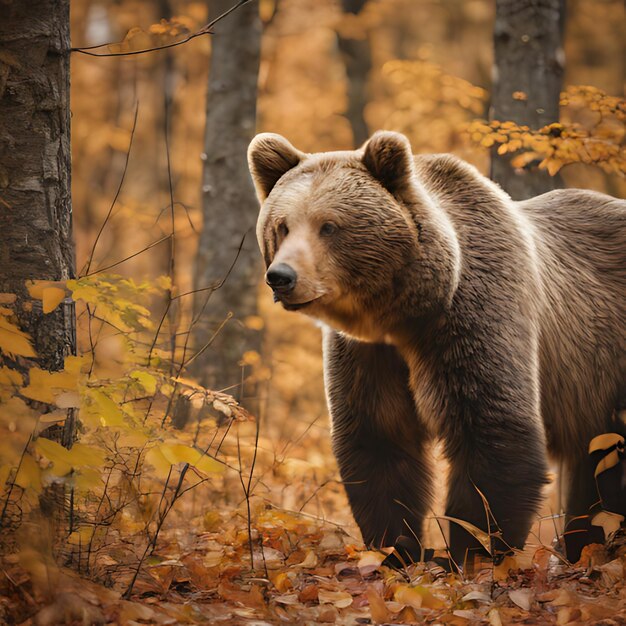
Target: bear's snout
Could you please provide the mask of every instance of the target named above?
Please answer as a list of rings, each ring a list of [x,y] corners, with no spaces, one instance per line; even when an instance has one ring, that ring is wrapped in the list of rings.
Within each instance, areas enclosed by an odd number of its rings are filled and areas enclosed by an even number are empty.
[[[269,268],[266,274],[266,283],[276,292],[283,294],[287,294],[294,290],[297,280],[297,273],[292,267],[285,263],[280,263]]]

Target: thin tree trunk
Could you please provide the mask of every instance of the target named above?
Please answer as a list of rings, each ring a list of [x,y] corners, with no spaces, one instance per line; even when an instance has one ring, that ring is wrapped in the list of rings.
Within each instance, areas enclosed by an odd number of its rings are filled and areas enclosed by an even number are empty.
[[[494,36],[494,77],[490,118],[502,121],[511,121],[537,129],[559,120],[559,97],[561,89],[564,65],[564,54],[562,46],[562,37],[564,18],[564,0],[497,0]],[[498,155],[494,148],[492,152],[491,178],[498,183],[515,199],[520,200],[543,193],[561,186],[560,176],[551,177],[547,172],[537,169],[536,164],[527,169],[516,170],[510,165],[510,155]]]
[[[257,85],[260,57],[261,26],[256,2],[241,7],[218,24],[213,35],[208,85],[202,194],[203,224],[196,261],[195,289],[217,286],[226,278],[222,286],[214,292],[202,291],[196,294],[194,308],[199,321],[195,328],[195,345],[198,350],[207,345],[214,334],[218,333],[210,345],[193,363],[193,372],[204,384],[217,389],[226,389],[243,400],[248,408],[255,410],[255,390],[249,387],[240,393],[238,385],[242,378],[241,358],[246,351],[260,351],[261,339],[259,332],[246,326],[246,317],[257,315],[257,288],[262,271],[255,233],[258,205],[248,170],[246,157],[247,147],[255,132]],[[232,0],[211,0],[210,5],[211,20],[232,6]],[[233,318],[217,331],[231,313]]]
[[[361,39],[344,37],[338,32],[338,46],[342,56],[346,70],[346,74],[348,85],[348,107],[346,116],[351,126],[355,148],[362,145],[370,135],[364,113],[368,100],[367,84],[372,65],[370,45],[367,35]],[[366,4],[368,0],[342,0],[342,8],[344,12],[358,15]]]
[[[31,334],[40,367],[49,370],[61,370],[66,355],[75,353],[74,304],[64,302],[53,313],[43,314],[41,301],[30,299],[25,280],[63,280],[74,276],[70,177],[71,171],[69,87],[69,0],[19,0],[0,3],[0,292],[18,295],[13,308],[21,328]],[[9,360],[7,355],[0,355],[0,360],[25,374],[30,366],[23,359]],[[74,434],[73,419],[67,419],[64,433],[56,433],[65,445],[70,445]]]

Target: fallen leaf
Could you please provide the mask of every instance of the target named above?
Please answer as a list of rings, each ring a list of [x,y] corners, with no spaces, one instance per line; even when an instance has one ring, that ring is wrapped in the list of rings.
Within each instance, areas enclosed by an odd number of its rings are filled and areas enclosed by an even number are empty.
[[[488,618],[490,626],[504,626],[501,619],[500,614],[497,608],[492,608],[488,614]]]
[[[366,596],[369,604],[371,619],[378,624],[391,621],[391,615],[385,603],[383,598],[374,587],[369,587],[366,592]]]
[[[305,558],[298,565],[304,568],[313,568],[317,566],[318,560],[317,556],[314,551],[310,550],[306,554]]]
[[[353,597],[348,593],[340,591],[332,591],[324,589],[319,589],[318,594],[318,599],[320,604],[331,604],[338,608],[345,608],[349,606],[353,603]]]
[[[591,525],[603,527],[605,538],[608,538],[612,533],[618,531],[621,525],[624,520],[624,516],[619,514],[607,511],[601,511],[592,517],[591,521]]]
[[[358,562],[357,566],[362,576],[365,577],[369,575],[378,569],[385,558],[385,555],[379,552],[371,551],[367,551],[362,553],[361,557]]]
[[[509,590],[508,595],[512,602],[522,609],[529,612],[533,601],[534,595],[533,591],[529,589],[512,589],[514,590]]]
[[[294,593],[290,594],[283,594],[272,597],[274,601],[285,605],[295,605],[299,604],[299,599],[297,594]]]
[[[426,587],[420,586],[411,587],[406,585],[399,585],[396,589],[394,595],[394,599],[399,602],[417,609],[422,608],[438,609],[446,607],[445,603],[440,599],[433,595]]]
[[[293,586],[289,576],[288,572],[280,572],[274,577],[272,581],[274,585],[279,592],[283,593],[292,588]]]
[[[475,601],[487,603],[491,603],[492,599],[490,595],[485,592],[475,590],[468,593],[462,597],[462,601]]]
[[[299,601],[303,603],[317,601],[319,588],[317,584],[310,584],[303,587],[298,596]]]
[[[581,611],[577,608],[569,606],[564,606],[558,611],[557,616],[556,622],[558,626],[564,626],[572,622],[577,622],[581,615]]]

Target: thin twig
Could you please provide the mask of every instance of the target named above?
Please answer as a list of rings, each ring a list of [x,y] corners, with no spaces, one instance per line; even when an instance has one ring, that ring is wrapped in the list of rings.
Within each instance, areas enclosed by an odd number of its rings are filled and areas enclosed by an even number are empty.
[[[84,270],[84,275],[88,275],[90,270],[96,248],[100,238],[110,218],[118,199],[124,182],[128,167],[130,154],[138,120],[138,110],[139,104],[137,101],[135,108],[134,118],[130,138],[129,145],[126,153],[125,162],[121,177],[114,197],[107,214],[98,232],[92,247],[85,271]]]
[[[216,18],[198,30],[179,41],[144,49],[124,52],[113,52],[103,53],[91,51],[104,47],[108,47],[112,45],[119,45],[124,42],[114,42],[92,46],[75,48],[71,48],[69,52],[77,52],[86,55],[96,57],[114,57],[138,55],[176,47],[186,43],[202,35],[208,35],[213,34],[211,30],[212,27],[231,13],[251,1],[249,0],[240,0],[236,4]]]
[[[123,263],[143,253],[161,243],[169,239],[172,236],[168,234],[157,240],[140,250],[114,263],[96,270],[85,275],[89,276],[106,271]]]

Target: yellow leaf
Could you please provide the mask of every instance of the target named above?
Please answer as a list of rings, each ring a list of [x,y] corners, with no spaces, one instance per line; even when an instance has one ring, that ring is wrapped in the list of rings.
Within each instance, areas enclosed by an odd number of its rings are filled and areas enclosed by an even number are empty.
[[[167,290],[171,289],[172,284],[171,281],[171,277],[162,275],[162,276],[157,277],[156,281],[155,281],[157,286],[161,289],[163,290]]]
[[[84,467],[100,467],[105,464],[106,456],[104,450],[84,444],[76,443],[68,450],[66,450],[66,460],[71,464],[74,469],[80,469]]]
[[[136,428],[129,429],[121,432],[117,441],[119,447],[142,448],[150,439],[146,433]]]
[[[124,414],[117,404],[107,395],[103,392],[99,390],[93,390],[90,397],[95,401],[93,405],[89,407],[89,414],[98,416],[100,423],[104,426],[121,426],[125,425]]]
[[[379,624],[387,623],[392,621],[391,614],[387,607],[381,594],[371,585],[367,590],[366,594],[368,601],[371,616],[374,623]]]
[[[13,386],[21,386],[23,383],[23,379],[20,373],[5,366],[0,368],[0,385]]]
[[[48,287],[43,289],[43,312],[48,313],[52,312],[63,300],[65,297],[65,290],[61,288],[55,287]]]
[[[547,169],[548,173],[552,176],[556,175],[561,168],[563,163],[555,159],[545,159],[538,165],[542,169]]]
[[[104,484],[102,478],[100,470],[84,468],[75,477],[73,482],[76,490],[82,493],[92,491],[100,487]]]
[[[166,478],[170,470],[172,465],[169,461],[163,454],[160,449],[160,446],[154,446],[146,452],[145,459],[156,471],[159,477]]]
[[[52,287],[58,287],[63,288],[65,285],[65,281],[39,280],[27,280],[25,283],[30,296],[33,299],[43,300],[45,289]]]
[[[66,357],[65,364],[68,369],[57,372],[51,372],[34,367],[29,370],[29,385],[21,390],[22,395],[34,400],[50,404],[55,403],[55,397],[62,391],[76,391],[78,387],[78,378],[82,359],[78,357]]]
[[[289,572],[280,572],[273,578],[273,583],[276,588],[279,592],[283,593],[294,587],[289,577]],[[223,553],[218,553],[221,557]],[[205,567],[206,565],[206,557],[205,559]]]
[[[12,356],[22,356],[32,358],[37,356],[30,342],[30,336],[26,333],[22,332],[19,328],[0,315],[0,351]]]
[[[224,468],[223,465],[192,447],[183,444],[171,443],[163,443],[157,447],[170,464],[173,465],[180,463],[188,463],[197,469],[206,473],[222,472]]]
[[[516,168],[522,168],[529,164],[540,156],[537,152],[532,151],[528,151],[514,157],[511,161],[511,165]]]
[[[616,433],[607,433],[594,437],[590,442],[588,451],[590,454],[599,450],[605,450],[615,445],[624,444],[625,440],[624,437]]]
[[[42,489],[41,477],[42,471],[39,465],[31,455],[27,453],[23,457],[17,474],[15,479],[15,483],[24,489],[31,489],[36,493],[41,493]]]
[[[79,470],[85,467],[99,467],[104,464],[106,456],[103,450],[83,444],[76,444],[69,450],[68,450],[56,442],[43,438],[39,438],[35,443],[35,447],[39,453],[53,463],[53,469],[52,474],[56,476],[64,476],[69,473],[72,469]]]
[[[424,608],[436,609],[445,608],[445,603],[440,599],[433,595],[429,590],[422,586],[417,586],[413,587],[406,585],[399,585],[394,594],[394,599],[399,603],[410,606],[415,609]]]
[[[156,391],[157,383],[157,379],[151,374],[145,371],[140,370],[136,370],[130,373],[130,377],[138,381],[143,388],[149,395],[153,395]]]
[[[71,471],[72,467],[67,458],[68,451],[62,446],[56,442],[43,438],[38,438],[35,443],[34,446],[36,450],[53,464],[53,470],[52,474],[56,476],[65,476]]]

